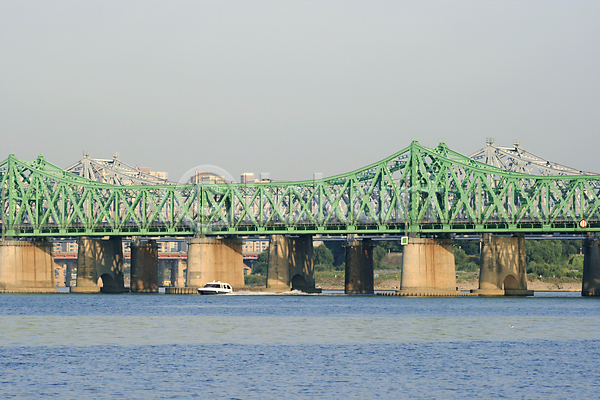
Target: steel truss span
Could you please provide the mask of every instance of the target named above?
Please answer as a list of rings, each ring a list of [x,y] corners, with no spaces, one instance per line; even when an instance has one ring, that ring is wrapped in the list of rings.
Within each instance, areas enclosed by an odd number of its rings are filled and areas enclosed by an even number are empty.
[[[245,184],[158,185],[118,186],[92,181],[63,170],[40,157],[32,162],[21,161],[11,154],[0,166],[3,236],[22,237],[103,235],[144,236],[183,235],[313,234],[404,234],[411,232],[430,234],[495,232],[506,233],[600,232],[600,175],[538,176],[507,171],[469,158],[451,150],[443,143],[431,150],[415,141],[403,150],[381,161],[349,173],[322,179],[294,182],[265,182]]]
[[[493,138],[488,138],[486,142],[486,147],[470,155],[470,158],[510,171],[536,175],[551,176],[580,175],[595,175],[592,173],[578,170],[553,162],[544,159],[529,152],[522,148],[519,141],[515,141],[512,147],[495,146]]]
[[[144,185],[169,184],[168,180],[159,178],[148,173],[143,172],[139,169],[122,162],[119,158],[117,153],[110,159],[94,159],[89,157],[89,154],[85,153],[83,158],[76,163],[66,168],[66,171],[74,173],[76,175],[98,182],[102,182],[120,186],[137,185]]]

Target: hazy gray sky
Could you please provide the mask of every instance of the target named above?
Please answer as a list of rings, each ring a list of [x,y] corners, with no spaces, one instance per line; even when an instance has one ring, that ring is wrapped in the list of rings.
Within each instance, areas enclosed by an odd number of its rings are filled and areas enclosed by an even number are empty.
[[[499,145],[509,145],[517,138],[529,152],[576,168],[600,172],[600,1],[123,1],[0,1],[0,126],[3,160],[10,152],[30,161],[40,153],[63,168],[80,159],[84,150],[101,159],[118,151],[125,162],[168,172],[173,181],[195,165],[215,164],[237,177],[243,172],[270,172],[273,179],[305,179],[320,171],[326,176],[349,171],[383,158],[409,145],[413,138],[432,148],[443,138],[450,147],[467,155],[483,147],[486,137],[494,137]]]

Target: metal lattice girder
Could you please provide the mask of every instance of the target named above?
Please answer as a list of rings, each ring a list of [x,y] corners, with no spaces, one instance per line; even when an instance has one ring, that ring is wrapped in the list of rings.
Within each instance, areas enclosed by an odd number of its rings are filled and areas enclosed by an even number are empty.
[[[495,146],[493,139],[489,138],[486,142],[486,147],[468,156],[473,159],[508,171],[517,172],[533,175],[552,176],[579,175],[595,175],[592,173],[578,170],[546,160],[523,149],[517,140],[512,147]]]
[[[111,184],[120,186],[143,185],[169,184],[168,179],[163,179],[142,171],[123,162],[118,158],[118,154],[115,154],[112,159],[93,159],[86,153],[82,159],[74,164],[65,169],[66,171],[93,181]]]
[[[345,234],[352,233],[377,234],[415,232],[431,233],[520,232],[583,232],[600,231],[600,175],[554,176],[537,176],[511,172],[473,160],[451,150],[443,143],[431,150],[413,141],[409,147],[379,162],[350,173],[309,181],[276,183],[120,186],[91,181],[64,171],[40,158],[33,162],[22,162],[12,155],[0,165],[3,213],[2,217],[3,233],[8,236],[147,235],[197,235],[327,233]]]

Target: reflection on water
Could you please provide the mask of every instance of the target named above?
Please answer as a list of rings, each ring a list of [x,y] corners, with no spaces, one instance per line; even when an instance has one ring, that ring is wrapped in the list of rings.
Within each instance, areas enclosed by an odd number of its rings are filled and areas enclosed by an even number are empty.
[[[0,393],[16,397],[184,398],[209,394],[233,398],[295,398],[302,397],[361,398],[378,396],[383,398],[414,397],[445,398],[463,396],[525,398],[591,396],[598,392],[599,370],[584,360],[596,360],[600,354],[600,299],[583,298],[575,294],[545,294],[535,298],[418,298],[338,295],[286,296],[91,295],[0,295]]]

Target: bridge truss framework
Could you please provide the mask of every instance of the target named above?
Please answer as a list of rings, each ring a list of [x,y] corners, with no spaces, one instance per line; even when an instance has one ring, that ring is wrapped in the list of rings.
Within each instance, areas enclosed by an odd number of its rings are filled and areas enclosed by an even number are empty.
[[[451,150],[443,143],[431,150],[414,141],[406,148],[386,159],[349,173],[322,179],[294,182],[264,182],[243,184],[155,185],[119,186],[92,181],[59,168],[41,157],[31,162],[22,161],[11,155],[0,165],[2,236],[18,237],[119,235],[123,236],[297,234],[332,234],[481,233],[486,232],[505,233],[600,232],[600,175],[540,176],[514,172],[476,161]]]

